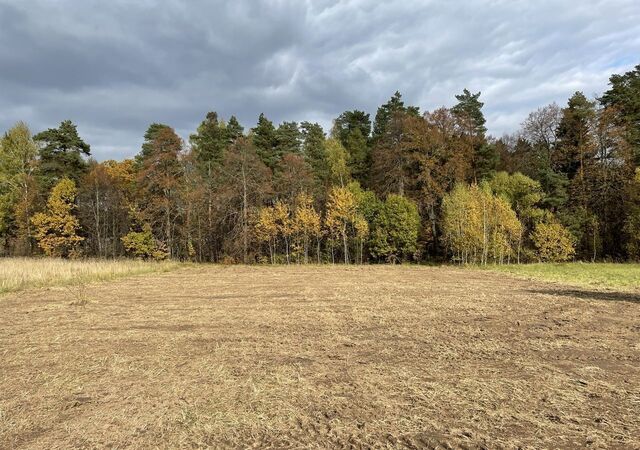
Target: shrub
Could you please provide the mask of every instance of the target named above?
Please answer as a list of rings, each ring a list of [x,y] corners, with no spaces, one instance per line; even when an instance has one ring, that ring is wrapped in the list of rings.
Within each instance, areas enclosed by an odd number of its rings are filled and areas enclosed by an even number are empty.
[[[547,223],[542,222],[537,224],[532,235],[532,240],[537,251],[537,255],[540,261],[549,262],[560,262],[569,260],[575,255],[575,239],[571,233],[564,227],[560,224],[555,222]]]

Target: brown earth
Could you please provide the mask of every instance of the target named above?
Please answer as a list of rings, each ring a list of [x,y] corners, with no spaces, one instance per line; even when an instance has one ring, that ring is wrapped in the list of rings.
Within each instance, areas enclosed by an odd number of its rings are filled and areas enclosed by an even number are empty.
[[[515,279],[487,272],[447,268],[405,267],[240,267],[204,266],[77,288],[50,288],[0,296],[0,448],[188,448],[192,447],[319,448],[527,448],[640,448],[640,294],[590,291]]]

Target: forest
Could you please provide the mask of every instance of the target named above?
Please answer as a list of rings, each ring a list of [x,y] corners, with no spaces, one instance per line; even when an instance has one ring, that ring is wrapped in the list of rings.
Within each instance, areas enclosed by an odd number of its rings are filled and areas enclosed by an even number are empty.
[[[151,123],[139,152],[132,160],[96,162],[72,120],[34,134],[23,121],[6,131],[0,142],[0,255],[29,256],[165,259],[231,263],[339,263],[451,262],[465,264],[507,264],[544,261],[628,261],[640,259],[640,64],[628,73],[612,75],[604,93],[595,99],[576,91],[563,106],[551,104],[531,112],[516,132],[498,138],[488,135],[479,92],[462,91],[453,107],[421,112],[419,107],[408,105],[398,91],[374,115],[355,109],[340,113],[327,133],[317,122],[284,122],[276,126],[262,113],[254,127],[246,130],[233,115],[226,119],[210,111],[185,143],[168,124]]]

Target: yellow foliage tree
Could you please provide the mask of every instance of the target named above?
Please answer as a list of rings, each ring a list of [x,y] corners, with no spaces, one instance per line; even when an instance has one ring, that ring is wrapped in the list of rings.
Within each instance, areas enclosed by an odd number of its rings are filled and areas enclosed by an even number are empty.
[[[278,200],[273,207],[273,214],[277,228],[278,233],[283,239],[285,246],[285,252],[287,264],[290,264],[290,239],[293,231],[290,208],[287,204],[280,200]]]
[[[560,224],[556,222],[546,223],[542,222],[537,224],[531,237],[536,248],[539,260],[545,262],[560,262],[569,260],[575,253],[575,239],[571,233],[564,227]]]
[[[278,231],[278,227],[273,207],[263,207],[258,212],[254,228],[255,235],[259,242],[264,242],[268,243],[270,255],[270,260],[272,264],[275,264],[275,256]]]
[[[471,262],[475,262],[482,250],[483,244],[483,213],[481,205],[477,198],[478,192],[477,186],[471,187],[458,183],[450,193],[443,198],[443,225],[444,239],[453,253],[453,259],[463,264]]]
[[[490,258],[493,262],[500,263],[509,262],[516,253],[522,230],[522,226],[515,213],[506,199],[493,195],[489,189],[485,186],[457,184],[452,192],[443,198],[443,223],[444,239],[453,253],[454,260],[464,263],[476,263],[487,264]]]
[[[353,236],[364,239],[368,231],[368,224],[365,218],[358,210],[358,206],[356,197],[352,191],[345,187],[333,187],[329,193],[325,223],[326,227],[333,238],[341,240],[343,245],[343,254],[345,263],[349,263],[349,239]]]
[[[48,256],[63,257],[76,257],[80,254],[78,245],[85,238],[78,236],[79,221],[73,214],[77,192],[75,184],[72,180],[64,178],[54,186],[48,199],[46,212],[35,214],[31,220],[35,228],[34,236],[39,246]]]
[[[311,196],[305,193],[300,193],[296,198],[296,206],[293,217],[293,231],[299,240],[300,240],[305,263],[308,263],[309,257],[309,250],[311,241],[314,237],[318,246],[317,251],[318,262],[320,262],[320,251],[319,246],[322,235],[321,220],[319,215],[313,206],[313,200]]]

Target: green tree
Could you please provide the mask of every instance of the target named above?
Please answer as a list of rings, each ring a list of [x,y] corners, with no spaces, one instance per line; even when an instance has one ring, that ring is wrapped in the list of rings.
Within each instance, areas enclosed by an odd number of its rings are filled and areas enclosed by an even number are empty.
[[[348,165],[351,173],[356,180],[364,184],[368,179],[368,175],[370,163],[369,147],[367,143],[367,139],[363,135],[360,128],[355,128],[347,136],[344,146],[348,154]]]
[[[172,128],[168,125],[160,123],[151,123],[144,135],[144,140],[140,152],[136,155],[135,160],[137,165],[140,166],[142,162],[153,150],[153,143],[158,133],[163,130],[172,130]]]
[[[378,108],[374,121],[372,139],[376,142],[383,138],[389,131],[390,124],[396,116],[406,114],[416,117],[419,116],[419,108],[414,106],[405,107],[400,92],[396,91],[389,101]]]
[[[558,139],[556,147],[555,158],[556,167],[567,175],[570,180],[579,174],[583,177],[585,165],[589,163],[595,154],[595,144],[592,133],[596,116],[595,102],[588,100],[582,92],[576,92],[568,101],[567,107],[562,110],[562,117],[559,124],[557,133]]]
[[[46,212],[35,214],[31,219],[35,230],[34,235],[39,247],[49,256],[60,257],[76,257],[80,255],[79,245],[85,238],[78,236],[79,226],[79,220],[73,213],[75,206],[75,200],[77,193],[76,185],[71,179],[63,178],[53,187],[47,202]]]
[[[349,135],[357,129],[365,140],[367,140],[371,133],[371,122],[369,114],[358,110],[354,110],[352,111],[345,111],[335,119],[332,133],[336,138],[340,140],[343,145],[347,147],[347,142]]]
[[[350,180],[350,172],[348,164],[348,155],[346,150],[339,141],[339,140],[331,138],[331,139],[326,140],[325,149],[327,161],[330,183],[341,186],[346,186]]]
[[[301,143],[302,135],[296,122],[282,122],[277,129],[275,133],[276,145],[276,152],[281,159],[282,155],[289,153],[296,154],[301,154]]]
[[[490,176],[495,170],[499,161],[497,151],[494,146],[486,142],[485,134],[487,130],[485,126],[486,120],[482,111],[484,103],[479,101],[480,92],[473,94],[468,90],[464,89],[462,94],[456,95],[458,102],[451,110],[452,114],[457,118],[465,134],[469,136],[473,139],[473,150],[472,165],[474,177],[474,181],[478,182]]]
[[[82,156],[90,156],[90,146],[84,142],[78,134],[76,125],[69,120],[64,120],[58,128],[52,128],[34,135],[34,140],[40,143],[39,159],[40,157],[39,172],[43,185],[48,188],[64,178],[69,178],[77,184],[87,169],[87,163]]]
[[[244,135],[244,130],[243,126],[239,123],[238,119],[233,115],[232,115],[227,123],[226,129],[227,133],[228,143],[231,144],[235,143],[236,141]]]
[[[460,118],[464,118],[470,122],[470,126],[473,134],[483,138],[487,130],[485,126],[486,120],[482,111],[484,103],[479,101],[479,99],[481,92],[473,94],[468,90],[464,88],[463,93],[455,96],[458,102],[452,109],[453,114]]]
[[[599,100],[604,107],[612,109],[616,113],[618,124],[624,126],[627,134],[626,139],[633,147],[635,164],[640,167],[640,65],[636,65],[634,69],[622,75],[616,74],[612,75],[609,81],[610,87]]]
[[[495,173],[500,161],[500,156],[494,143],[484,143],[479,146],[476,152],[476,162],[475,167],[477,176],[479,181],[490,178]]]
[[[37,167],[36,157],[39,149],[33,140],[28,126],[24,122],[19,122],[6,133],[0,140],[0,234],[7,245],[9,240],[15,240],[14,245],[17,254],[31,254],[31,223],[30,219],[36,206],[36,199],[37,191],[34,180],[34,173]]]
[[[278,143],[276,130],[272,122],[267,119],[265,115],[261,113],[258,120],[257,126],[251,130],[252,142],[256,149],[258,155],[264,164],[268,167],[273,170],[281,157],[277,145]]]
[[[391,262],[413,259],[417,251],[418,234],[420,227],[420,218],[416,204],[407,198],[394,194],[389,194],[385,201],[381,203],[379,211],[372,220],[370,225],[369,250],[372,256],[380,260]]]
[[[545,196],[540,183],[518,172],[511,174],[504,172],[497,172],[488,182],[489,186],[494,194],[505,198],[510,204],[520,219],[527,222],[531,222],[541,219],[543,215],[543,211],[539,206]]]
[[[321,126],[316,123],[302,122],[300,127],[302,136],[302,150],[304,158],[311,168],[317,181],[324,183],[328,175],[328,169],[325,145],[325,134]]]
[[[198,127],[196,133],[191,135],[189,139],[195,157],[200,167],[206,172],[211,165],[215,166],[221,163],[224,151],[228,145],[230,140],[228,130],[224,122],[218,119],[218,114],[215,112],[208,112],[205,119]]]

